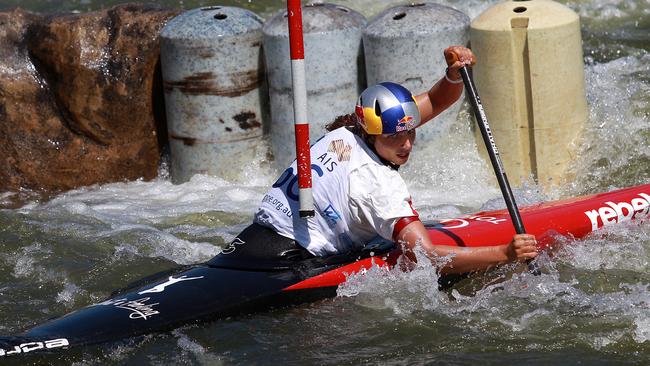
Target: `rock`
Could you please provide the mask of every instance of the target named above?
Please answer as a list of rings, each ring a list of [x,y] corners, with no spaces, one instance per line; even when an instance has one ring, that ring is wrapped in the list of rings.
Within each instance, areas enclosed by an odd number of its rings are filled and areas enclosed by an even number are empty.
[[[0,12],[0,192],[25,188],[40,191],[56,192],[87,185],[125,180],[152,179],[157,175],[161,147],[167,139],[159,60],[159,30],[178,12],[128,3],[98,12],[43,17],[19,9]]]

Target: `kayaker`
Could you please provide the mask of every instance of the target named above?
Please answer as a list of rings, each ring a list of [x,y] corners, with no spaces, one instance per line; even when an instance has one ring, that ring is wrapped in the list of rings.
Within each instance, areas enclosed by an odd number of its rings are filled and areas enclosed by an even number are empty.
[[[360,250],[364,244],[379,235],[402,245],[403,251],[411,260],[415,260],[414,250],[418,245],[434,263],[438,257],[451,256],[451,260],[440,269],[442,273],[465,273],[489,268],[500,264],[531,259],[537,256],[535,237],[527,234],[515,235],[509,243],[492,247],[469,248],[434,245],[411,202],[411,196],[397,169],[408,161],[416,136],[416,129],[442,112],[460,98],[463,88],[459,68],[465,65],[470,66],[475,63],[475,57],[470,49],[460,46],[451,46],[444,50],[445,55],[455,53],[460,61],[448,65],[445,76],[426,92],[414,96],[404,87],[395,83],[385,82],[369,87],[360,95],[353,114],[341,117],[328,127],[329,132],[311,147],[313,190],[315,216],[307,219],[299,218],[296,161],[287,169],[266,193],[251,225],[223,250],[222,255],[245,261],[280,262],[319,256],[324,257]]]

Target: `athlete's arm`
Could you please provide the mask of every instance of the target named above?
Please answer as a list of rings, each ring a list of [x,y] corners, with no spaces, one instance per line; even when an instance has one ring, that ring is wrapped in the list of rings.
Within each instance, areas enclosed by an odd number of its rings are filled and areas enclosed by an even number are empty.
[[[421,117],[421,125],[430,120],[445,110],[460,98],[463,90],[463,85],[459,71],[460,67],[467,65],[473,65],[475,62],[475,57],[471,50],[462,46],[450,46],[444,50],[445,57],[449,53],[453,53],[457,55],[460,61],[457,61],[448,66],[447,73],[447,77],[452,80],[459,81],[458,83],[452,83],[444,77],[439,80],[430,90],[416,96],[416,100]]]
[[[451,261],[445,264],[439,271],[444,274],[455,273],[464,273],[487,269],[498,265],[516,261],[521,262],[538,256],[535,236],[527,234],[516,234],[510,243],[496,246],[482,247],[460,247],[441,245],[435,245],[431,242],[428,232],[420,220],[414,220],[404,227],[395,235],[394,240],[404,246],[404,252],[411,260],[415,261],[414,249],[418,244],[432,261],[436,263],[435,257],[452,256]]]

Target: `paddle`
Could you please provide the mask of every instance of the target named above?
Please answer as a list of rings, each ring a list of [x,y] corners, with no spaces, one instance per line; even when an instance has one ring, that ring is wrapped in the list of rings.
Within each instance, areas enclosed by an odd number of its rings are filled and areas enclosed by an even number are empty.
[[[482,105],[472,78],[465,66],[462,66],[459,70],[474,112],[476,120],[491,161],[497,179],[514,227],[517,234],[522,234],[526,233],[522,220],[509,184],[503,164],[501,160]],[[537,264],[531,260],[527,261],[529,271],[536,276],[541,274]],[[459,61],[458,55],[452,52],[448,54],[447,60],[448,64]]]

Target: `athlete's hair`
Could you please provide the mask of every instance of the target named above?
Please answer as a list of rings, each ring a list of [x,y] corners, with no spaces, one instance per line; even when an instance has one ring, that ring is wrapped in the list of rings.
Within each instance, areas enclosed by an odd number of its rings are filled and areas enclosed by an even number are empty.
[[[349,114],[337,116],[334,121],[326,125],[325,127],[328,132],[332,131],[341,127],[347,127],[356,128],[358,124],[358,119],[354,112]]]
[[[358,136],[371,147],[374,145],[374,137],[366,133],[366,132],[358,122],[358,117],[354,112],[349,114],[337,116],[334,121],[324,127],[328,132],[332,131],[341,127],[346,127],[353,133]]]

